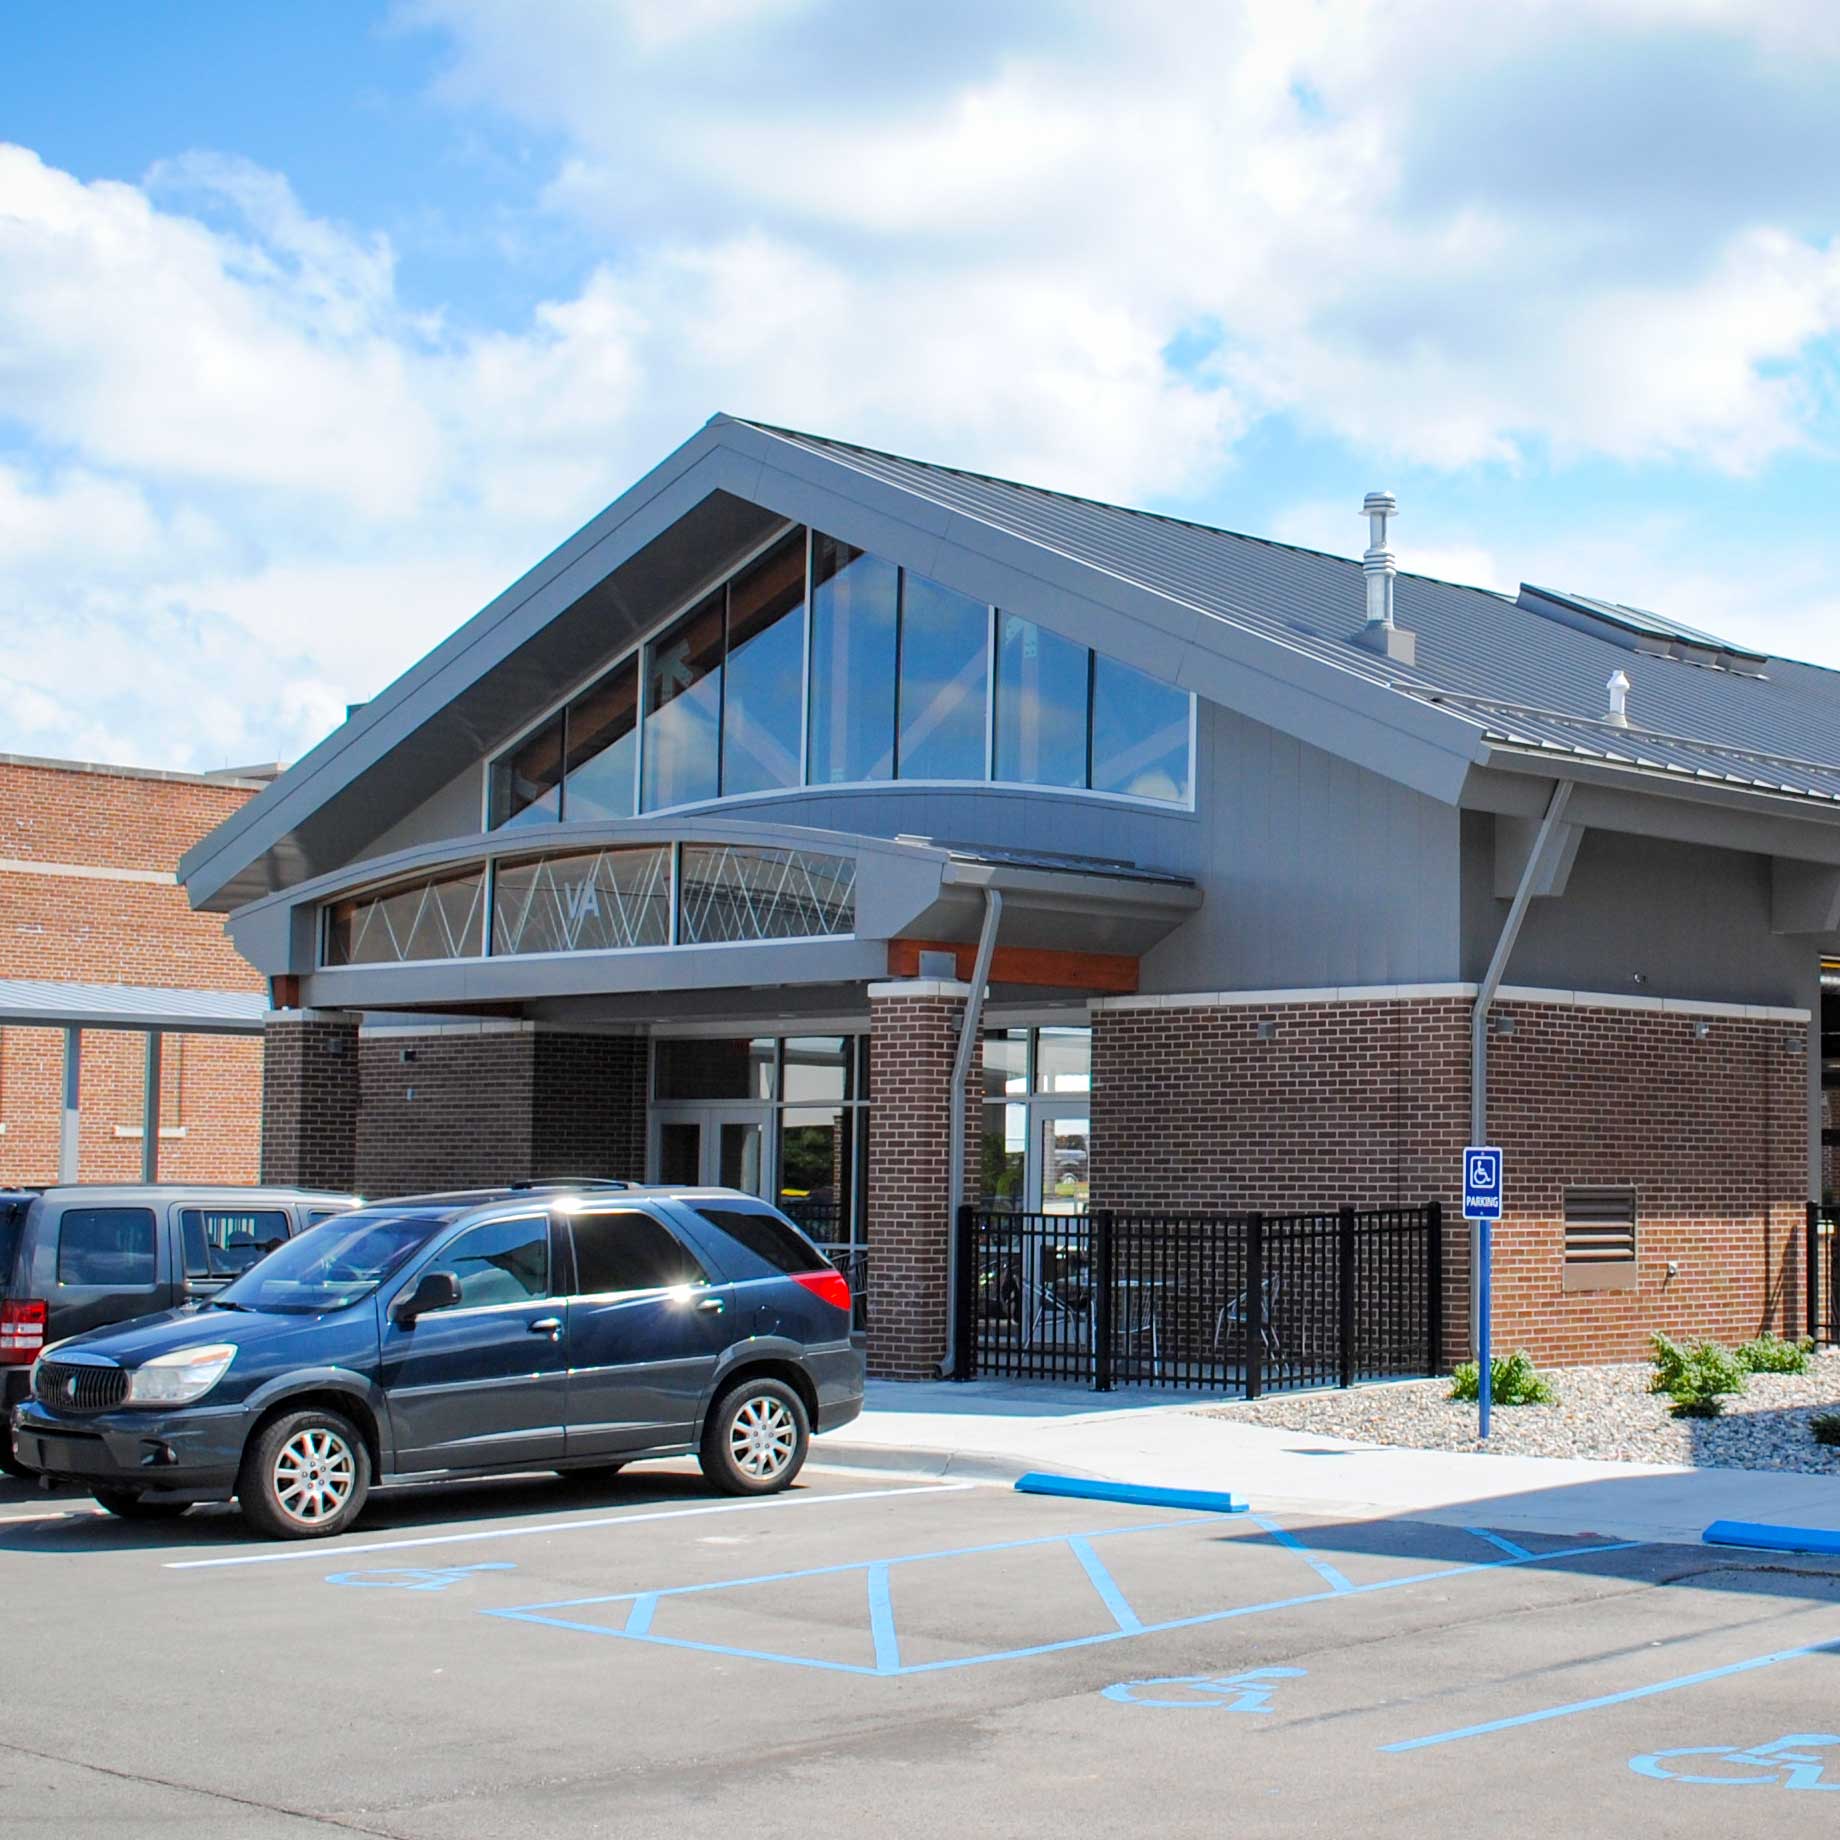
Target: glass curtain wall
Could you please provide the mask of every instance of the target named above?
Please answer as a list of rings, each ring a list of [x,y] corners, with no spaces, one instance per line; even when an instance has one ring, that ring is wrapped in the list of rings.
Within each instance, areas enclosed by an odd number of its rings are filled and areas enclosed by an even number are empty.
[[[722,798],[797,788],[887,781],[996,782],[1120,794],[1165,803],[1190,804],[1193,796],[1193,699],[1186,691],[820,532],[792,531],[492,762],[489,822],[493,827],[627,816]]]

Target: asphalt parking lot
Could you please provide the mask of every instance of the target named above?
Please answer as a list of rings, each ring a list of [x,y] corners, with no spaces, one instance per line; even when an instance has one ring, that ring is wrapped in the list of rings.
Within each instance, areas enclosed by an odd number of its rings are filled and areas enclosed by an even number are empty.
[[[890,1833],[1421,1834],[1434,1822],[1518,1833],[1793,1834],[1831,1827],[1840,1783],[1840,1568],[1830,1563],[1399,1522],[1343,1523],[1257,1513],[1225,1517],[1018,1495],[1004,1488],[811,1470],[791,1495],[762,1502],[712,1499],[689,1467],[658,1464],[589,1487],[553,1478],[380,1494],[355,1532],[333,1543],[259,1545],[229,1509],[205,1509],[167,1527],[132,1526],[10,1484],[0,1495],[0,1579],[9,1661],[0,1747],[0,1835],[179,1834],[254,1840],[329,1831],[410,1836]]]

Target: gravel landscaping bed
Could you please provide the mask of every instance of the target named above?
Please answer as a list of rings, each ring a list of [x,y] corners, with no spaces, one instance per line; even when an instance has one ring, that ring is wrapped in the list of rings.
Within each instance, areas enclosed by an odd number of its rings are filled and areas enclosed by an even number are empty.
[[[1818,1355],[1806,1376],[1751,1374],[1746,1394],[1726,1400],[1723,1415],[1710,1421],[1672,1418],[1666,1399],[1646,1391],[1654,1369],[1645,1363],[1542,1370],[1557,1396],[1554,1405],[1496,1407],[1488,1446],[1477,1443],[1475,1405],[1450,1402],[1448,1380],[1373,1385],[1346,1391],[1271,1396],[1258,1401],[1206,1408],[1204,1415],[1387,1446],[1555,1457],[1579,1457],[1840,1475],[1840,1450],[1815,1444],[1808,1421],[1819,1410],[1840,1410],[1840,1349]]]

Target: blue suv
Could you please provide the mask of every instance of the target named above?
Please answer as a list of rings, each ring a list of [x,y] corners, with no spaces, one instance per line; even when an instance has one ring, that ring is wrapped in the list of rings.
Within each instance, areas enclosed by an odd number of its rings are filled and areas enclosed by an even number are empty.
[[[131,1519],[175,1516],[197,1501],[237,1498],[247,1521],[270,1537],[301,1538],[341,1533],[359,1514],[372,1482],[554,1469],[612,1472],[633,1459],[695,1452],[710,1483],[727,1492],[759,1495],[788,1487],[805,1460],[811,1435],[847,1423],[861,1411],[865,1357],[846,1279],[794,1225],[766,1203],[734,1191],[581,1183],[375,1201],[288,1240],[209,1300],[58,1342],[40,1354],[13,1423],[19,1457],[34,1470],[87,1487],[106,1510]]]

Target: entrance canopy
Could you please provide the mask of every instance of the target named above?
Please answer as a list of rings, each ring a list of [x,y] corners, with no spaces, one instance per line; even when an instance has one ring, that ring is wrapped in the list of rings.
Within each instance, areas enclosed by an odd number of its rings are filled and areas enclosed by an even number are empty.
[[[239,950],[277,983],[277,1002],[329,1009],[511,1013],[641,1021],[695,1014],[702,992],[735,1009],[751,990],[859,986],[891,977],[966,975],[990,889],[1005,901],[992,983],[1036,990],[1127,992],[1136,989],[1138,959],[1199,907],[1202,895],[1188,879],[1127,861],[958,847],[944,842],[725,820],[535,824],[416,847],[302,884],[238,911],[229,924]]]
[[[153,1031],[261,1035],[268,1001],[264,994],[0,978],[0,1025],[35,1027],[71,1027]]]

